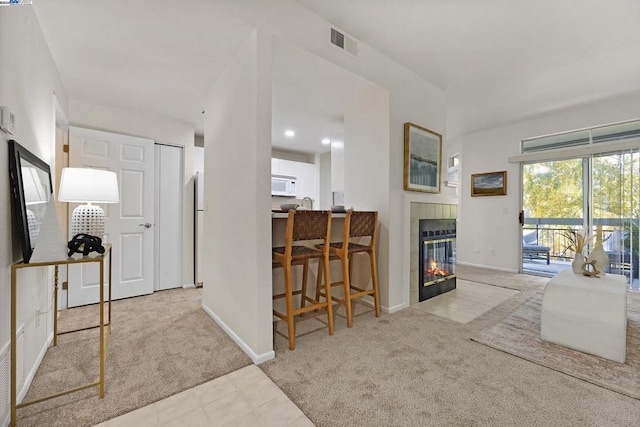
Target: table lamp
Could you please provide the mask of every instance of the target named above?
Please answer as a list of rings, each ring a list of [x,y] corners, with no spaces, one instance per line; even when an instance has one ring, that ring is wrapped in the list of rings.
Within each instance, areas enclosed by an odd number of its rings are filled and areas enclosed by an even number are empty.
[[[115,172],[86,168],[63,168],[61,177],[58,201],[65,202],[84,203],[74,209],[71,221],[71,235],[75,236],[81,233],[96,237],[103,238],[105,225],[105,214],[102,208],[91,203],[119,203],[117,176]]]

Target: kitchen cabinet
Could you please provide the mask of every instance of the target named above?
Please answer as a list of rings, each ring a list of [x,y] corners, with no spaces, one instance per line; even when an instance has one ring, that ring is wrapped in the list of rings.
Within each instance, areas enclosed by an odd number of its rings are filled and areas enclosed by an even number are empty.
[[[298,175],[298,167],[303,163],[295,162],[296,161],[282,160],[281,158],[280,163],[280,174],[282,175],[293,176],[299,178]]]
[[[285,159],[271,158],[271,171],[272,175],[277,175],[292,176],[296,177],[297,181],[296,197],[299,199],[306,197],[311,197],[314,201],[314,207],[318,207],[318,190],[316,164],[309,163],[286,160]]]
[[[318,193],[316,187],[316,169],[315,164],[303,163],[297,163],[297,198],[311,197],[314,201],[314,208],[318,206]]]
[[[291,161],[282,159],[272,158],[271,161],[271,173],[274,175],[279,175],[292,176],[297,177],[298,166],[299,162]]]

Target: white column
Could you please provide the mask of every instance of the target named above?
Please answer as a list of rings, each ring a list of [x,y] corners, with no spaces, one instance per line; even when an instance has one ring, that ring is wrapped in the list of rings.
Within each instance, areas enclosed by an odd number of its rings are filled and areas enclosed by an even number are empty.
[[[273,357],[272,342],[271,233],[270,198],[271,110],[271,35],[255,29],[239,50],[210,92],[205,108],[205,197],[203,274],[204,288],[203,307],[249,355],[257,364]]]

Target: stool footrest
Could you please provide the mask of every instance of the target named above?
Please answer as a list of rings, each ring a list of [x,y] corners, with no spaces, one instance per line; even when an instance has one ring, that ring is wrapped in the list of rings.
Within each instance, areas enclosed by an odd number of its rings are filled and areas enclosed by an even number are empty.
[[[344,305],[345,303],[346,305],[346,300],[341,298],[335,297],[337,296],[332,295],[331,298],[332,300]],[[324,293],[320,293],[320,296],[325,298],[326,300],[326,296]]]
[[[280,293],[282,294],[277,294],[272,297],[274,299],[278,299],[286,297],[286,293]],[[302,290],[292,291],[292,295],[300,295],[302,292]]]

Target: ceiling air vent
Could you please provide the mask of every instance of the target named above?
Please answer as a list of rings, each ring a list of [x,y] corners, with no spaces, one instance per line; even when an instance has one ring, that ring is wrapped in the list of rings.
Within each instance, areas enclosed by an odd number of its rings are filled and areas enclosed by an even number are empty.
[[[355,57],[358,55],[358,41],[354,38],[343,31],[332,27],[330,29],[330,41],[333,46]]]

